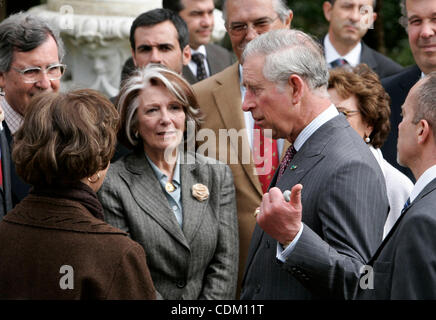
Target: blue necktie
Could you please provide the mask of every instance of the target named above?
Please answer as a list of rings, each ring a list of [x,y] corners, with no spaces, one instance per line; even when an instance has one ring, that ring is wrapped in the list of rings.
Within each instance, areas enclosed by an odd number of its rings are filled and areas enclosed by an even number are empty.
[[[335,60],[330,63],[331,67],[333,68],[340,67],[346,65],[348,65],[348,63],[345,59],[341,58],[339,58]]]
[[[403,209],[402,208],[401,214],[403,214],[406,209],[410,206],[410,198],[408,198],[405,203]]]

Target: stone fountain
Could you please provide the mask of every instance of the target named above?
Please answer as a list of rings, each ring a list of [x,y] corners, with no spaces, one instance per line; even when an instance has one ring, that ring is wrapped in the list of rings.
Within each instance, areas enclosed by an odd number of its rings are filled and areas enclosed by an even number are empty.
[[[60,28],[62,38],[65,44],[67,54],[63,60],[67,65],[67,72],[62,81],[63,89],[91,88],[99,91],[111,98],[118,93],[122,66],[124,62],[131,54],[129,39],[130,28],[133,21],[140,13],[156,8],[161,7],[161,0],[48,0],[46,4],[41,5],[28,9],[31,13],[41,16]],[[216,25],[213,35],[214,41],[219,41],[226,34],[220,11],[216,10],[215,17]]]

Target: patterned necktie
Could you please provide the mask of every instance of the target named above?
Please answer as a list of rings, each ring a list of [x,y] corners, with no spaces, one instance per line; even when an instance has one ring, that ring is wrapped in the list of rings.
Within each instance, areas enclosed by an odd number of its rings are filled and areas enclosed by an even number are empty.
[[[269,138],[265,138],[259,126],[255,124],[253,129],[253,158],[256,168],[257,173],[260,181],[263,193],[266,193],[267,191],[276,169],[277,169],[279,162],[277,146],[277,141],[273,139]]]
[[[333,68],[340,67],[346,65],[348,65],[348,63],[345,59],[341,58],[339,58],[335,60],[330,63],[331,67]]]
[[[196,53],[192,55],[191,59],[196,63],[197,67],[197,80],[200,81],[206,78],[207,78],[206,69],[205,70],[204,59],[204,55],[200,53]]]
[[[410,198],[408,198],[405,203],[403,209],[402,208],[401,214],[403,214],[406,209],[410,206]]]
[[[289,165],[293,158],[297,152],[293,145],[291,145],[287,150],[283,159],[280,164],[279,174],[278,175],[277,182],[278,182],[284,173],[286,169]]]

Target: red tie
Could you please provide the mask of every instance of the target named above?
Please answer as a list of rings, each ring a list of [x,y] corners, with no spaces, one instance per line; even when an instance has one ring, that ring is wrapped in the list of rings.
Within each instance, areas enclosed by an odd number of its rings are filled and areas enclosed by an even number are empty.
[[[253,133],[253,158],[256,168],[260,183],[261,183],[263,193],[266,193],[279,163],[279,160],[277,146],[277,141],[273,139],[269,138],[265,138],[260,129],[255,123]]]

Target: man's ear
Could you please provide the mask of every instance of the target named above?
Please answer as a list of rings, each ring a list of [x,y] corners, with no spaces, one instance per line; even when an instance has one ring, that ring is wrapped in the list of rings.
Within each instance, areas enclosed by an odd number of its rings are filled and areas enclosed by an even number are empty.
[[[325,18],[328,22],[330,22],[331,16],[331,11],[333,6],[332,5],[329,1],[325,1],[323,4],[323,11]]]
[[[183,48],[182,53],[182,62],[184,66],[188,65],[191,59],[191,50],[189,45],[187,45]]]
[[[5,77],[4,72],[0,72],[0,87],[2,90],[5,86]]]
[[[293,11],[291,10],[289,10],[289,13],[285,21],[285,25],[288,30],[291,26],[291,24],[293,17]]]
[[[416,131],[417,135],[417,140],[418,144],[424,144],[430,137],[433,133],[431,128],[429,124],[426,119],[421,119],[417,125]]]
[[[136,56],[135,51],[134,49],[131,49],[132,59],[133,57],[133,62],[136,68],[137,67],[138,67],[136,60]]]
[[[288,83],[291,89],[292,101],[293,105],[294,105],[300,102],[303,94],[304,86],[305,84],[303,79],[299,76],[295,74],[291,74],[288,79]]]

